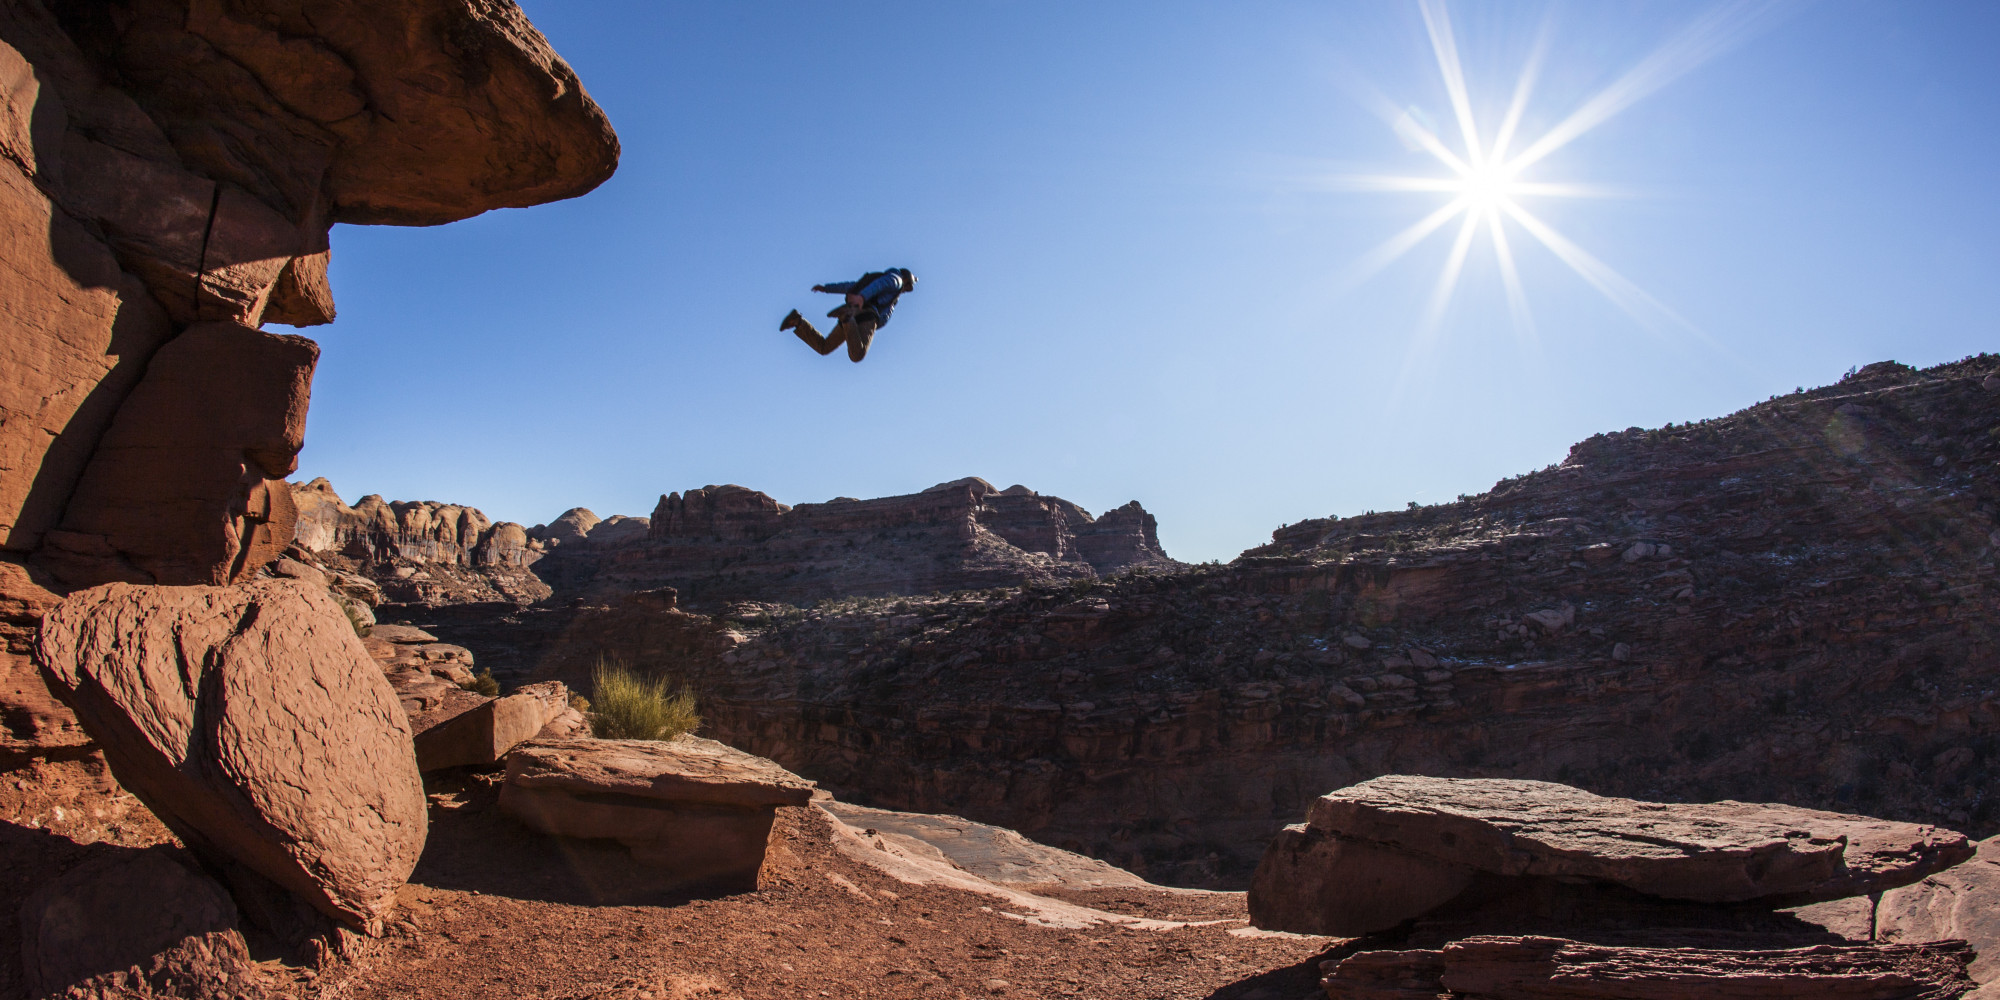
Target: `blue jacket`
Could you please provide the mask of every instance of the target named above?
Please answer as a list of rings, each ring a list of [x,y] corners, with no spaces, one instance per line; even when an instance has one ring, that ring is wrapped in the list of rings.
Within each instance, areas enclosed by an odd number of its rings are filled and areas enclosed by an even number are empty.
[[[854,281],[829,283],[819,286],[824,292],[836,294],[856,293],[862,298],[865,307],[876,315],[878,327],[886,325],[899,297],[905,290],[901,276],[893,271],[881,272],[871,272]]]

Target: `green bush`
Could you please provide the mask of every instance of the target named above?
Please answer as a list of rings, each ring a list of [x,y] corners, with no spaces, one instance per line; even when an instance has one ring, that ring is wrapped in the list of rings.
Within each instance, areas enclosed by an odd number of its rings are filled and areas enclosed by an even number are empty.
[[[669,694],[669,682],[664,677],[642,677],[619,663],[600,660],[594,671],[589,717],[596,737],[611,739],[669,740],[681,734],[695,731],[701,723],[692,691],[684,685]]]
[[[466,690],[490,697],[497,697],[500,693],[501,688],[499,682],[492,675],[490,669],[483,669],[469,683],[460,684]]]

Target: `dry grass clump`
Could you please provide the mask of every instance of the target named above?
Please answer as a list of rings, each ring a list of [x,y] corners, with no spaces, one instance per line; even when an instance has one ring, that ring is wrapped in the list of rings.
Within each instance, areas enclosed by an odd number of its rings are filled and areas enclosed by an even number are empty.
[[[684,685],[670,693],[667,678],[642,676],[618,663],[600,660],[593,672],[593,692],[588,702],[590,706],[589,719],[596,737],[611,739],[669,740],[681,734],[695,731],[701,723],[692,691]]]
[[[489,669],[482,669],[471,681],[461,684],[461,688],[489,697],[496,697],[500,694],[501,686]]]

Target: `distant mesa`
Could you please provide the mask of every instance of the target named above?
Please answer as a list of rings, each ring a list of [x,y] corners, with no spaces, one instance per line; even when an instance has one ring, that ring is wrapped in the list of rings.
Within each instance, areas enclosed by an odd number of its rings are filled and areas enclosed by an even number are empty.
[[[714,485],[663,495],[650,517],[600,516],[586,507],[571,508],[543,526],[493,521],[476,508],[432,501],[390,503],[373,494],[348,507],[324,478],[291,486],[300,517],[295,543],[323,565],[376,579],[389,602],[434,605],[498,602],[528,604],[546,599],[675,587],[689,603],[750,598],[799,602],[846,596],[883,596],[1104,577],[1136,567],[1177,568],[1158,541],[1156,520],[1135,501],[1096,517],[1074,503],[1017,485],[1002,490],[975,476],[909,494],[868,500],[846,497],[792,507],[742,485]]]

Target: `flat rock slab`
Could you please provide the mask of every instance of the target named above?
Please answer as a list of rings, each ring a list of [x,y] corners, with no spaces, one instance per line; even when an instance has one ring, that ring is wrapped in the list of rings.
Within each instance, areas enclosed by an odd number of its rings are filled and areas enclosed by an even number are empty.
[[[958,816],[891,811],[827,800],[819,806],[857,830],[873,830],[910,838],[935,848],[955,866],[979,878],[1007,885],[1059,885],[1067,888],[1090,889],[1130,887],[1175,891],[1150,884],[1138,875],[1096,859],[1035,842],[1010,829],[974,822]]]
[[[1330,1000],[1428,1000],[1443,995],[1491,1000],[1794,1000],[1951,1000],[1974,986],[1964,971],[1971,949],[1961,940],[1916,945],[1830,945],[1769,951],[1620,947],[1589,944],[1555,937],[1469,937],[1435,951],[1365,951],[1323,966],[1323,987]]]
[[[772,762],[707,739],[684,735],[668,741],[573,739],[523,744],[508,756],[508,774],[500,796],[501,809],[531,828],[554,836],[615,839],[631,850],[635,861],[675,873],[686,881],[732,889],[755,888],[778,807],[806,805],[815,786]]]
[[[1491,878],[1549,878],[1604,883],[1662,899],[1787,906],[1879,892],[1909,884],[1971,857],[1973,847],[1962,834],[1933,827],[1770,804],[1740,803],[1666,804],[1605,797],[1555,783],[1499,779],[1448,779],[1397,775],[1378,778],[1324,795],[1310,807],[1308,824],[1286,828],[1272,843],[1252,884],[1251,911],[1259,926],[1310,933],[1355,934],[1381,930],[1438,908]]]

